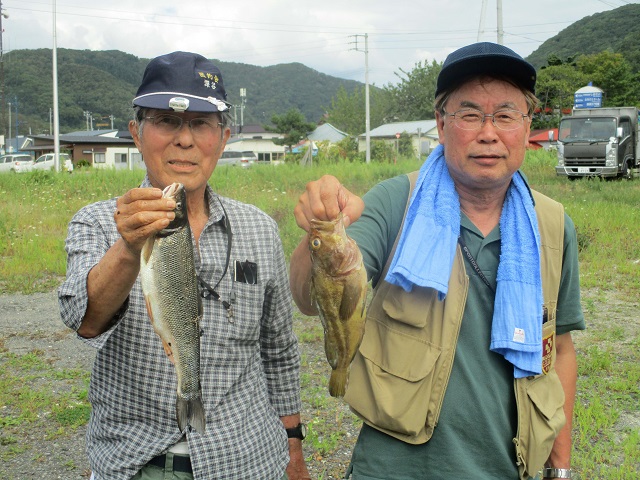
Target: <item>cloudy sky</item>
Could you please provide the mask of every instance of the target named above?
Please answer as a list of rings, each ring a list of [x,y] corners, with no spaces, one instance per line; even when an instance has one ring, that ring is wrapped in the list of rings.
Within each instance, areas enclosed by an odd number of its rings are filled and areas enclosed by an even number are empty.
[[[497,0],[487,0],[485,19],[481,22],[483,0],[229,0],[102,0],[0,0],[3,12],[9,18],[2,18],[4,52],[20,49],[52,48],[54,35],[54,8],[56,21],[55,35],[58,48],[101,50],[119,50],[144,58],[179,50],[195,51],[209,58],[265,66],[297,61],[326,74],[365,82],[365,33],[368,37],[369,81],[380,86],[397,82],[396,71],[409,71],[420,61],[443,61],[448,53],[464,45],[478,41],[497,41]],[[581,18],[635,2],[620,0],[541,0],[530,2],[519,0],[502,0],[504,44],[526,57],[546,40]]]

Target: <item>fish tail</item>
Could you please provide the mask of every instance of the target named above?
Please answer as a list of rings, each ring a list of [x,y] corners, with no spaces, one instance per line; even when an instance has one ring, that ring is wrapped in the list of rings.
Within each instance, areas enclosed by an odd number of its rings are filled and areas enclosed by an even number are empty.
[[[179,428],[182,433],[189,424],[195,430],[201,434],[205,432],[206,420],[205,412],[202,402],[201,397],[199,396],[190,400],[183,398],[178,395],[176,402],[176,416]]]
[[[336,397],[343,397],[346,391],[347,377],[348,373],[347,369],[340,368],[332,371],[331,376],[329,382],[329,392],[331,396]]]

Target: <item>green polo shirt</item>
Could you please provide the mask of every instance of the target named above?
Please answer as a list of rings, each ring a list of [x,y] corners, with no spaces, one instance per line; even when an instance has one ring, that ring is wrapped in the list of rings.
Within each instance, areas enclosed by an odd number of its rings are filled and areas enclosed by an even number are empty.
[[[446,479],[518,479],[513,441],[517,427],[513,372],[513,366],[500,355],[489,350],[493,312],[494,294],[465,259],[465,265],[470,284],[451,375],[445,395],[438,424],[430,441],[422,445],[407,444],[365,425],[362,430],[353,453],[351,479],[356,480],[383,479],[387,480]],[[362,252],[369,276],[376,285],[401,225],[409,192],[409,179],[403,175],[380,183],[364,196],[365,208],[362,217],[348,229],[349,235],[356,240]],[[585,327],[580,301],[576,235],[573,223],[565,214],[564,260],[558,300],[557,323],[558,334]],[[500,232],[497,226],[486,238],[463,213],[461,219],[461,235],[485,276],[495,289],[500,250]]]

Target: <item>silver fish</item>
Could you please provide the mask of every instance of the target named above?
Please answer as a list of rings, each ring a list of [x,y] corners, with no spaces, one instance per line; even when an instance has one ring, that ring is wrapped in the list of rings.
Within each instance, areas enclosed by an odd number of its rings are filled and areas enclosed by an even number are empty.
[[[147,308],[154,330],[161,339],[166,353],[175,366],[177,381],[176,414],[178,425],[182,432],[189,425],[201,434],[205,431],[206,417],[202,401],[200,378],[200,322],[202,315],[202,307],[195,268],[192,238],[187,213],[186,194],[183,184],[174,183],[163,190],[163,198],[173,198],[176,203],[175,218],[165,229],[147,240],[142,250],[140,276],[142,288]]]

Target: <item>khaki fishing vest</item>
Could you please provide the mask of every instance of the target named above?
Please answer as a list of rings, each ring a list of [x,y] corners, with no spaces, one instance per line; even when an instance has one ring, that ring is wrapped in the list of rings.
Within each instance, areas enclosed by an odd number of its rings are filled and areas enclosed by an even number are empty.
[[[457,247],[446,299],[440,302],[434,289],[414,286],[411,293],[383,280],[398,242],[399,234],[369,306],[362,343],[352,363],[345,399],[353,410],[366,424],[402,441],[413,444],[426,443],[431,437],[436,426],[451,371],[469,285],[461,249]],[[533,190],[541,242],[541,271],[544,301],[543,350],[543,374],[514,380],[518,417],[517,435],[514,439],[516,459],[521,480],[535,475],[547,459],[557,435],[566,421],[563,409],[564,392],[555,368],[555,337],[556,305],[561,275],[564,235],[564,210],[562,205]],[[412,190],[417,172],[409,174]]]

